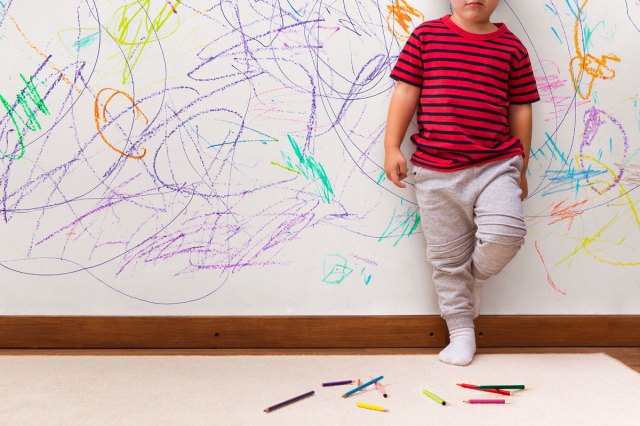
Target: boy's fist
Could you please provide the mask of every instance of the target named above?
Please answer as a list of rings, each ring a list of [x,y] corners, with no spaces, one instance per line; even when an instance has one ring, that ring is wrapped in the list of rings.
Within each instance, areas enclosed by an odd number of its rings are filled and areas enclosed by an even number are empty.
[[[385,152],[385,160],[384,165],[386,177],[397,186],[404,189],[407,186],[401,181],[407,177],[408,169],[406,160],[400,149],[392,149]]]

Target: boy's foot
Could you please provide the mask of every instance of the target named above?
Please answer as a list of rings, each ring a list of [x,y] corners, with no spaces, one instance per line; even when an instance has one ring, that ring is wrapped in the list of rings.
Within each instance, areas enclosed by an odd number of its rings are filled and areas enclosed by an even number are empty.
[[[450,342],[448,346],[438,354],[440,361],[450,364],[464,366],[470,364],[473,359],[476,349],[475,332],[474,328],[460,328],[462,329],[457,329],[450,333]]]

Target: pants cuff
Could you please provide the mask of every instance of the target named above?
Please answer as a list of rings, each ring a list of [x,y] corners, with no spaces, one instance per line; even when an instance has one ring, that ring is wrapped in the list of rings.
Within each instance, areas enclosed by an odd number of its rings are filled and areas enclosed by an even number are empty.
[[[448,315],[443,315],[443,319],[446,321],[447,327],[449,332],[459,329],[464,328],[474,328],[474,312],[463,312],[458,314]]]

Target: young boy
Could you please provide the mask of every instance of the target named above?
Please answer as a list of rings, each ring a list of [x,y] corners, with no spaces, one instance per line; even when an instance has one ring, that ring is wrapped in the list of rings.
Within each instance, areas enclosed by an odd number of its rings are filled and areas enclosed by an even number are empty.
[[[532,131],[532,105],[539,97],[528,54],[521,42],[504,24],[494,24],[489,20],[500,0],[451,0],[453,14],[419,25],[408,40],[390,76],[398,82],[390,103],[385,140],[385,169],[388,179],[401,188],[406,187],[401,181],[408,176],[408,167],[400,146],[417,106],[418,132],[410,138],[417,148],[411,160],[423,231],[427,244],[427,258],[433,268],[433,279],[442,315],[450,333],[450,344],[438,355],[441,361],[457,365],[467,365],[472,361],[476,348],[474,325],[480,307],[480,284],[503,269],[523,244],[526,231],[521,202],[528,194],[526,174]]]

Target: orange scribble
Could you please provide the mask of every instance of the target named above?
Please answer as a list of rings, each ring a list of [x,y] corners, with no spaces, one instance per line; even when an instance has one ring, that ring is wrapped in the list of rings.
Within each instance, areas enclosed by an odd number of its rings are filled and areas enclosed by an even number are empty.
[[[46,59],[50,57],[41,50],[28,38],[11,14],[6,14],[13,23],[16,29],[20,34],[23,38],[27,45],[32,49],[40,56]],[[78,94],[82,94],[82,90],[75,85],[60,69],[56,67],[50,59],[47,61],[47,65],[58,74],[60,75],[60,79],[74,89]]]
[[[566,199],[552,207],[551,216],[556,218],[548,224],[551,225],[560,222],[564,220],[569,220],[568,229],[569,231],[573,224],[574,218],[584,213],[584,210],[578,210],[577,208],[587,203],[588,200],[584,200],[578,203],[568,206],[562,206],[568,200]]]
[[[389,12],[387,16],[388,29],[399,39],[408,39],[411,34],[412,30],[410,25],[413,20],[410,15],[419,19],[421,23],[424,19],[424,15],[418,10],[413,7],[405,0],[394,0],[393,4],[386,6]],[[395,25],[391,25],[393,21],[403,29],[401,30],[397,29]]]
[[[558,292],[563,295],[566,295],[566,292],[559,289],[551,277],[548,269],[545,262],[540,250],[538,242],[536,240],[535,245],[535,247],[545,269],[547,276],[547,280],[550,285],[552,289]]]
[[[607,65],[608,61],[622,62],[620,58],[614,54],[602,55],[598,58],[590,54],[584,54],[581,49],[579,40],[580,38],[581,19],[582,11],[590,0],[585,0],[578,10],[578,18],[575,23],[574,28],[574,42],[576,51],[576,55],[570,60],[570,71],[574,88],[580,97],[585,100],[590,98],[593,87],[596,79],[606,80],[615,78],[617,72]],[[581,88],[580,83],[583,78],[589,79],[583,75],[586,73],[591,77],[588,83],[587,93],[583,93]],[[574,72],[577,66],[578,72]]]
[[[94,117],[97,129],[103,141],[112,149],[120,154],[132,159],[142,159],[146,154],[146,148],[142,147],[142,155],[134,155],[125,153],[110,143],[106,138],[102,131],[103,125],[107,123],[107,116],[106,111],[108,105],[115,96],[121,95],[130,101],[134,108],[135,108],[136,116],[142,115],[145,120],[145,124],[149,123],[148,117],[143,113],[130,95],[122,91],[111,88],[102,88],[96,96],[94,104]],[[99,101],[101,94],[106,91],[112,91],[112,93],[102,107],[102,115],[100,112],[100,103]]]

